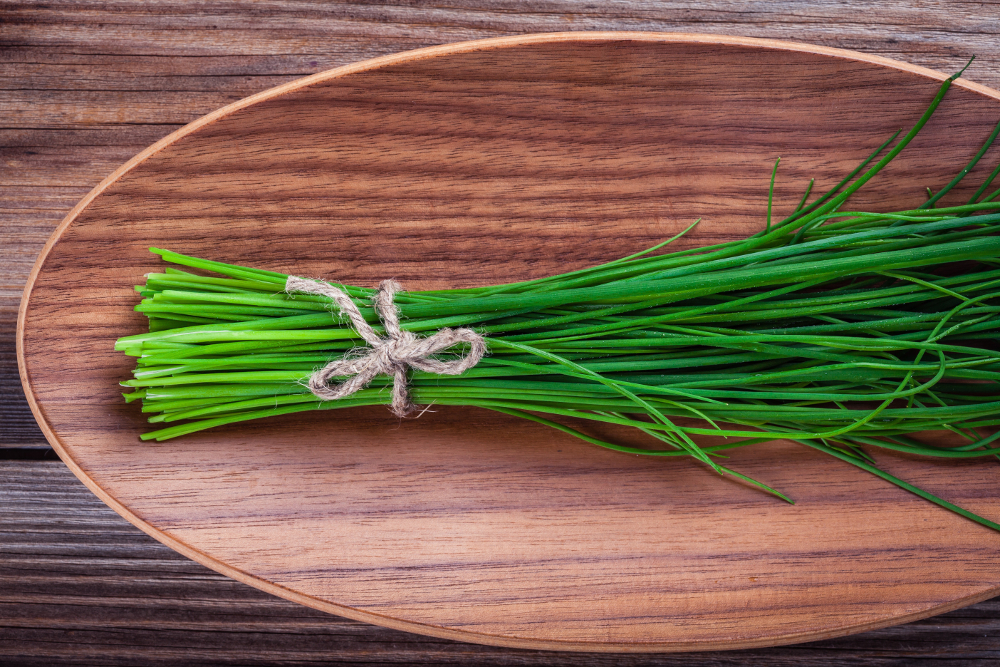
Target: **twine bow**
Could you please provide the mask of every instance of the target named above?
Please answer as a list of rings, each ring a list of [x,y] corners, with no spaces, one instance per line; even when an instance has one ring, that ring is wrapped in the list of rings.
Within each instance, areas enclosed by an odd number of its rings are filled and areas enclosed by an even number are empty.
[[[467,328],[456,329],[442,328],[431,336],[422,338],[400,328],[398,309],[393,300],[396,293],[403,290],[394,280],[384,280],[372,298],[376,312],[384,324],[387,337],[382,339],[364,319],[359,309],[346,293],[331,284],[289,275],[284,291],[322,295],[329,297],[341,312],[348,316],[355,330],[370,345],[365,356],[348,355],[332,361],[312,374],[307,385],[313,394],[323,400],[336,400],[350,395],[364,388],[380,373],[394,377],[391,408],[398,417],[403,417],[414,408],[409,396],[407,374],[408,367],[432,373],[446,375],[458,375],[475,366],[486,353],[486,344],[482,336]],[[441,361],[430,356],[448,349],[459,343],[468,343],[471,349],[467,355],[454,361]],[[342,383],[331,386],[330,381],[337,377],[349,377]]]

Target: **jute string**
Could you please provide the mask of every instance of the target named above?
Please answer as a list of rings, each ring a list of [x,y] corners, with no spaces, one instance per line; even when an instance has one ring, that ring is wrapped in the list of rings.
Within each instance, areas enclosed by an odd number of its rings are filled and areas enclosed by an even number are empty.
[[[397,416],[403,417],[415,407],[410,400],[407,375],[407,367],[442,375],[459,375],[479,363],[486,351],[486,344],[482,336],[467,328],[454,329],[442,328],[429,337],[419,337],[400,328],[398,311],[393,296],[403,288],[393,280],[384,280],[372,298],[375,310],[383,323],[387,336],[383,338],[366,322],[357,306],[345,292],[330,284],[295,276],[288,276],[285,292],[316,294],[330,298],[339,310],[349,318],[355,330],[369,345],[364,356],[348,354],[329,363],[309,378],[308,387],[313,394],[323,400],[337,400],[351,395],[367,386],[377,375],[386,374],[394,378],[391,409]],[[459,343],[468,343],[471,349],[464,357],[451,361],[443,361],[430,356],[444,351]],[[347,381],[330,386],[330,380],[340,377],[347,377]]]

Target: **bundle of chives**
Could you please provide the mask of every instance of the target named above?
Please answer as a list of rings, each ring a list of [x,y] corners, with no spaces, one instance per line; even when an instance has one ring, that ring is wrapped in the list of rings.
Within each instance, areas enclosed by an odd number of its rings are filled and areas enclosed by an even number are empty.
[[[994,170],[966,205],[938,208],[933,206],[971,170],[1000,133],[1000,123],[966,169],[918,208],[891,213],[841,212],[846,200],[893,159],[928,121],[956,75],[946,80],[923,117],[885,156],[869,166],[899,135],[894,135],[835,187],[807,207],[808,191],[791,217],[771,225],[769,195],[767,228],[744,240],[667,254],[651,255],[674,238],[643,252],[599,266],[545,278],[490,287],[401,293],[395,297],[406,330],[417,333],[468,325],[487,337],[490,355],[458,377],[411,372],[410,393],[415,403],[480,407],[538,422],[603,447],[634,454],[694,457],[719,472],[734,475],[788,501],[780,492],[718,464],[719,451],[781,438],[793,440],[853,464],[981,524],[1000,530],[999,526],[877,469],[868,450],[878,448],[947,459],[1000,455],[1000,433],[980,435],[1000,423],[1000,352],[994,343],[1000,331],[1000,191],[983,196],[1000,169]],[[318,367],[358,346],[359,334],[329,312],[329,298],[284,292],[285,274],[201,259],[153,248],[165,261],[204,273],[167,268],[136,288],[143,298],[136,310],[149,316],[149,333],[120,338],[115,348],[138,358],[127,401],[140,400],[150,422],[165,425],[141,438],[164,440],[224,424],[302,411],[389,403],[390,378],[377,378],[369,387],[338,401],[319,401],[302,382]],[[630,426],[665,444],[660,450],[628,447],[601,440],[555,420],[562,416]],[[368,302],[375,290],[339,284],[378,331],[378,315]],[[956,433],[966,444],[945,447],[922,443],[913,434],[941,429]],[[704,448],[693,439],[708,434],[736,440]],[[697,417],[703,426],[678,425],[676,417]]]

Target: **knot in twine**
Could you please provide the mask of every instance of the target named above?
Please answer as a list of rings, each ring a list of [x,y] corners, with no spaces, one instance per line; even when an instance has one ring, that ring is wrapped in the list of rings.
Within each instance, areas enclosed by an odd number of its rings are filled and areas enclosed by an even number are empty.
[[[407,377],[407,367],[441,375],[459,375],[479,363],[486,351],[486,344],[482,336],[467,328],[456,329],[442,328],[431,336],[422,338],[400,328],[398,310],[393,300],[395,294],[403,289],[395,280],[384,280],[372,298],[375,310],[384,324],[387,337],[382,339],[365,320],[357,306],[345,292],[327,283],[289,275],[284,291],[323,295],[330,298],[341,312],[348,316],[355,330],[369,345],[364,356],[348,354],[327,364],[309,377],[308,387],[315,396],[323,400],[336,400],[351,395],[367,386],[378,374],[385,374],[394,377],[391,408],[398,417],[404,417],[415,407],[410,401]],[[468,343],[471,349],[465,357],[452,361],[441,361],[430,356],[459,343]],[[330,380],[337,377],[349,377],[343,383],[330,386]]]

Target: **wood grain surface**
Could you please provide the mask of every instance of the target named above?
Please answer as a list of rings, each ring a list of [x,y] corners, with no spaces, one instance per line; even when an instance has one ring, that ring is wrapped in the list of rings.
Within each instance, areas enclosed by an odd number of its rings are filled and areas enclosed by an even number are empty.
[[[584,446],[534,424],[476,409],[446,409],[403,424],[380,408],[295,416],[224,428],[154,446],[137,442],[146,425],[136,406],[123,405],[116,382],[127,376],[132,360],[112,351],[115,338],[142,331],[144,318],[130,311],[135,279],[156,267],[147,246],[367,286],[389,275],[414,288],[479,285],[544,276],[628,255],[676,233],[697,216],[706,219],[679,247],[693,247],[744,236],[761,228],[769,163],[779,154],[789,166],[776,193],[778,217],[792,210],[809,175],[823,192],[896,129],[914,123],[944,76],[840,52],[771,41],[647,33],[564,33],[460,44],[365,62],[287,85],[216,112],[137,155],[80,203],[49,242],[30,278],[19,321],[19,360],[32,407],[47,437],[73,471],[106,502],[153,537],[223,573],[309,606],[401,629],[498,645],[571,650],[656,651],[749,647],[825,637],[887,624],[991,596],[1000,588],[999,536],[852,469],[786,442],[757,447],[730,457],[731,466],[797,497],[794,509],[682,461],[660,464]],[[920,202],[927,183],[942,183],[968,159],[992,128],[1000,93],[962,82],[914,145],[853,206],[898,209]],[[988,463],[942,466],[890,458],[888,468],[988,517],[998,510],[996,467]]]
[[[7,457],[40,457],[24,448],[46,446],[21,395],[14,359],[14,318],[21,289],[36,255],[53,227],[86,192],[125,160],[177,127],[224,104],[299,76],[374,56],[463,39],[563,29],[674,30],[795,39],[892,57],[944,71],[954,71],[974,52],[980,64],[967,78],[999,88],[997,4],[884,2],[860,12],[848,4],[825,2],[771,3],[728,2],[652,4],[626,1],[591,7],[559,2],[490,3],[461,1],[442,6],[310,3],[227,4],[161,3],[146,6],[80,2],[4,4],[0,10],[0,221],[0,447]],[[60,497],[83,508],[82,486],[65,475],[29,476],[30,471],[61,464],[28,461],[0,472],[0,487],[7,489],[29,477],[32,491],[16,497],[14,508],[36,502],[34,519],[1,525],[32,555],[34,593],[12,594],[0,601],[0,653],[8,664],[100,664],[101,650],[133,665],[186,653],[203,661],[252,661],[256,664],[303,664],[317,660],[412,662],[471,660],[469,652],[439,653],[448,642],[347,623],[360,643],[312,629],[298,633],[297,647],[265,651],[260,643],[274,636],[234,622],[229,633],[214,632],[192,604],[199,598],[238,617],[254,615],[254,605],[228,596],[227,581],[192,564],[178,572],[167,550],[110,516],[90,529],[65,533],[66,556],[46,560],[45,521],[80,521],[87,513],[59,518]],[[741,664],[742,660],[763,659],[775,664],[894,664],[916,660],[926,664],[991,664],[1000,653],[1000,636],[989,624],[997,609],[986,602],[936,619],[801,647],[685,656],[685,664]],[[546,654],[483,648],[493,663],[556,664]],[[573,664],[673,664],[682,658],[616,658],[577,654]],[[132,543],[154,554],[142,576],[116,575],[118,564],[130,562]],[[286,628],[303,608],[275,599],[266,621]],[[73,583],[91,571],[117,580],[114,589],[94,584],[83,599]],[[99,610],[113,608],[127,598],[145,600],[140,614],[108,617]],[[10,552],[0,549],[0,573],[18,577]],[[173,594],[178,577],[186,592]]]
[[[60,462],[0,461],[0,473],[7,482],[0,488],[0,619],[0,654],[5,665],[178,665],[387,665],[391,664],[504,665],[680,666],[719,667],[761,663],[775,667],[843,665],[899,665],[912,664],[993,666],[997,659],[996,637],[1000,632],[1000,600],[993,600],[925,620],[841,638],[787,646],[734,651],[673,654],[625,654],[569,653],[492,647],[411,634],[330,615],[267,594],[209,570],[154,541],[125,522],[80,483]]]

